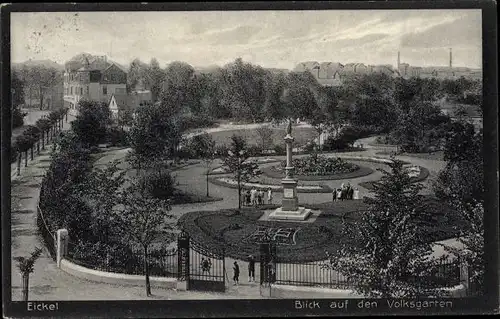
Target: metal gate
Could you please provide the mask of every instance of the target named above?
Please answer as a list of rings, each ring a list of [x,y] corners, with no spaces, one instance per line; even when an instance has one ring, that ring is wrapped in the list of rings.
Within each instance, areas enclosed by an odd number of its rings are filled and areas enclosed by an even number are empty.
[[[191,239],[190,242],[189,270],[188,285],[190,290],[212,291],[225,292],[225,286],[226,270],[225,267],[225,254],[224,250],[217,250],[209,249],[201,244],[196,242]]]
[[[260,242],[260,284],[266,286],[276,281],[276,264],[277,262],[276,245],[274,242],[270,241]]]

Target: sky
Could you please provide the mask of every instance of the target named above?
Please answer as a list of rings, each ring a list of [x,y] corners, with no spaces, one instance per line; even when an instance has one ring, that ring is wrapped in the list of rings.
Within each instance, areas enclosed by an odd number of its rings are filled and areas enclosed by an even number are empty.
[[[81,52],[104,55],[121,64],[128,65],[135,57],[147,63],[154,57],[164,66],[172,61],[183,61],[197,67],[223,65],[240,57],[244,60],[264,67],[293,69],[298,63],[308,61],[397,65],[397,52],[401,51],[401,62],[417,66],[448,66],[450,47],[453,51],[453,66],[482,68],[482,56],[481,11],[475,9],[457,10],[338,10],[308,11],[238,11],[144,12],[43,12],[11,13],[11,62],[48,59],[62,64]]]

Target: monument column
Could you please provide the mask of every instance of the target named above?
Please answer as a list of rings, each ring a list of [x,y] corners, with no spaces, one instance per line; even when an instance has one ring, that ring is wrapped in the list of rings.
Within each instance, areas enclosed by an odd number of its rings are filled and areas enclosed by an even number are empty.
[[[290,119],[287,128],[287,134],[284,138],[286,145],[287,154],[286,155],[285,179],[282,179],[283,191],[282,207],[278,208],[269,215],[269,219],[292,220],[305,220],[311,214],[310,210],[303,207],[299,207],[298,204],[297,187],[298,181],[294,177],[294,171],[292,154],[293,152],[293,144],[294,139],[291,134],[292,128],[292,123]]]

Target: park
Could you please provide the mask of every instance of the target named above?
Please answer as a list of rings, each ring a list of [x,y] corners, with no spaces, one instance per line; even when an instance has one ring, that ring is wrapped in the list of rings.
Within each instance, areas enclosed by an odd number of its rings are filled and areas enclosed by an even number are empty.
[[[360,296],[437,296],[461,284],[459,256],[469,259],[470,280],[480,281],[482,245],[472,239],[481,232],[482,190],[482,135],[465,117],[451,119],[432,103],[448,93],[444,84],[439,86],[432,80],[413,81],[390,78],[381,74],[365,75],[347,83],[345,90],[322,87],[306,74],[268,75],[269,87],[278,87],[279,96],[257,94],[260,72],[257,67],[238,60],[228,67],[228,73],[244,69],[248,74],[236,80],[255,84],[240,96],[230,84],[222,85],[219,114],[213,104],[203,104],[202,93],[210,97],[212,91],[195,91],[191,76],[179,85],[164,89],[154,104],[142,105],[131,114],[120,114],[121,118],[113,119],[106,104],[82,100],[68,130],[55,130],[50,165],[41,184],[39,207],[39,229],[53,258],[58,260],[60,230],[64,230],[66,249],[62,258],[68,263],[102,272],[144,276],[147,297],[155,278],[170,278],[186,283],[186,290],[214,291],[230,293],[244,286],[259,295],[261,286],[305,286],[348,290]],[[479,253],[472,257],[453,247],[445,247],[446,254],[436,255],[436,247],[450,241],[469,244],[469,248]],[[19,139],[17,165],[38,140],[37,130],[35,138]],[[61,128],[64,109],[51,116],[54,120],[34,127],[46,132],[52,123]],[[176,77],[187,74],[187,64],[177,63],[169,69]],[[246,273],[253,259],[253,276]],[[411,86],[415,94],[401,95]],[[387,89],[397,98],[388,101]],[[343,106],[348,102],[357,106],[353,109]]]

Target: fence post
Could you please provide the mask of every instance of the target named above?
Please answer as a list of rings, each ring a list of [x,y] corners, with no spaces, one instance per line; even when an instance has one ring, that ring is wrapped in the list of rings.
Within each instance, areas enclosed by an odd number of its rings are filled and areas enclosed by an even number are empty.
[[[190,253],[190,240],[189,236],[186,232],[182,231],[178,238],[178,271],[177,290],[189,290],[190,263],[189,259]]]
[[[58,229],[56,235],[56,242],[57,240],[56,247],[56,256],[57,267],[60,268],[60,264],[62,259],[67,255],[68,245],[69,236],[68,235],[68,231],[65,229]]]
[[[460,280],[460,285],[461,283],[464,287],[464,296],[462,297],[466,297],[469,293],[470,291],[469,276],[469,268],[466,262],[462,260],[459,262]]]

